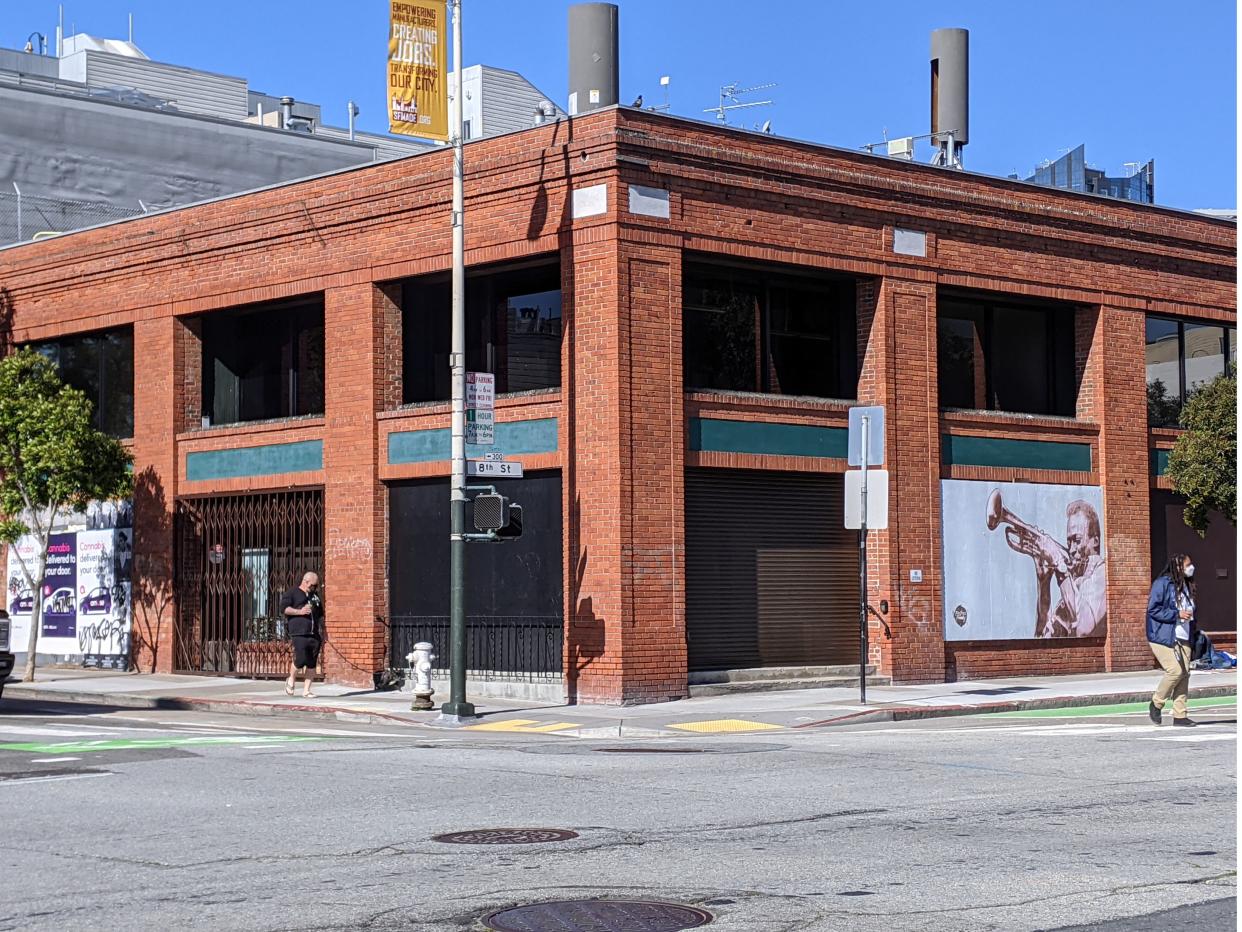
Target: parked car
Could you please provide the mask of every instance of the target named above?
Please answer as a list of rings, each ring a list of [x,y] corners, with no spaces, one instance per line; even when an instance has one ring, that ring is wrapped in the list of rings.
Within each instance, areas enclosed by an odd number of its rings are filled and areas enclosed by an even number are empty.
[[[11,651],[11,621],[7,613],[0,609],[0,696],[2,696],[6,678],[11,674],[15,661],[14,655]]]

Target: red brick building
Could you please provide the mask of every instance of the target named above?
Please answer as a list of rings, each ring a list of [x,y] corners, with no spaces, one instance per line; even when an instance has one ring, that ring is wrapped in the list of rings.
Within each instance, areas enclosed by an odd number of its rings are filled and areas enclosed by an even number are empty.
[[[1178,523],[1162,465],[1177,431],[1149,425],[1149,376],[1168,405],[1235,356],[1236,225],[1207,217],[762,136],[619,107],[466,146],[468,367],[497,373],[497,446],[527,471],[505,491],[526,506],[526,533],[518,544],[471,546],[472,667],[480,674],[562,677],[569,699],[638,702],[685,696],[689,671],[857,663],[856,537],[841,528],[847,409],[855,403],[886,406],[890,526],[870,536],[871,661],[896,682],[1149,668],[1143,625],[1148,585]],[[449,150],[256,191],[0,251],[0,278],[16,341],[69,346],[77,334],[112,332],[121,353],[132,334],[132,448],[136,462],[134,661],[143,669],[279,674],[285,655],[273,600],[305,568],[323,572],[328,608],[327,678],[366,685],[415,637],[438,636],[447,613]],[[1197,553],[1212,629],[1233,630],[1233,529],[1219,527]],[[102,408],[123,426],[130,394],[118,378]]]

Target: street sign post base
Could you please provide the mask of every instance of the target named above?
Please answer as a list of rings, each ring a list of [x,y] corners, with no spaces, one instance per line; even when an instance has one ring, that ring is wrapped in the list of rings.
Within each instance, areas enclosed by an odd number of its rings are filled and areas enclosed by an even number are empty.
[[[454,703],[442,703],[441,713],[435,720],[437,724],[453,726],[459,726],[477,724],[481,719],[476,713],[474,705],[468,702]]]

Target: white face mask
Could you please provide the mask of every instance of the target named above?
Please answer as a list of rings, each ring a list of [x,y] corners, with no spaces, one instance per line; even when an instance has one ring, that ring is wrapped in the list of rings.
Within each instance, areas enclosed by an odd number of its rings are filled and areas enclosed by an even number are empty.
[[[1194,577],[1195,571],[1195,566],[1192,564],[1190,564],[1185,567],[1184,573],[1185,577],[1189,579]]]

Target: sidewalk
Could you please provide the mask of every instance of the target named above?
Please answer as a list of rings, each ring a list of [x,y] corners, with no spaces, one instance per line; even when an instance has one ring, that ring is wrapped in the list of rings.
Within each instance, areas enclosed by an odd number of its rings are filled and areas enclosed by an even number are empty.
[[[315,685],[316,698],[286,697],[281,681],[67,669],[40,670],[33,685],[8,680],[0,704],[1,716],[5,700],[18,699],[86,703],[117,707],[179,709],[220,713],[318,719],[486,734],[525,734],[594,738],[658,737],[775,731],[974,714],[1146,703],[1158,679],[1158,671],[1080,676],[1032,677],[910,686],[870,686],[865,707],[859,703],[857,689],[829,688],[724,695],[641,706],[563,705],[488,698],[476,702],[481,722],[468,726],[440,725],[437,712],[411,712],[409,693],[365,691],[326,684]],[[1195,671],[1192,676],[1191,698],[1236,696],[1236,671]],[[447,694],[434,695],[437,705]]]

